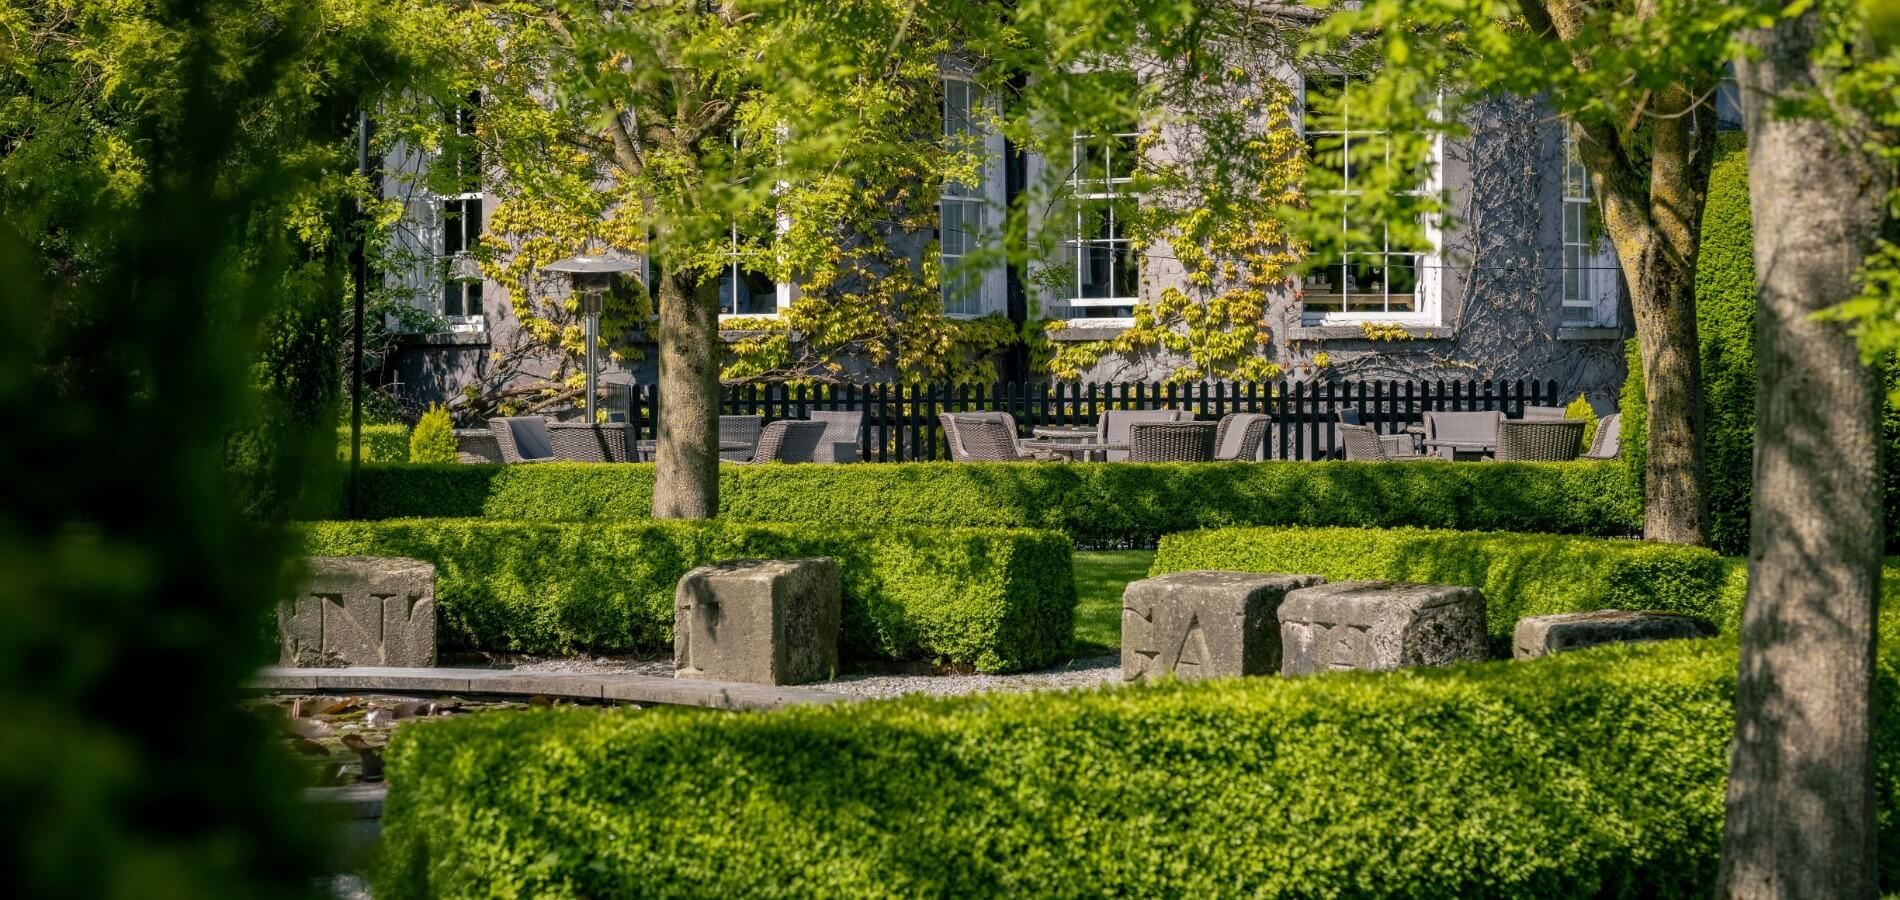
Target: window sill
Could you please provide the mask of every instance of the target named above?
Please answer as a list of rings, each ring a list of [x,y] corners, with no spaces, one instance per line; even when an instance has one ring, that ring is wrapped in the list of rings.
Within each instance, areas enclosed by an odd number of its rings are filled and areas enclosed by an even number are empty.
[[[1133,326],[1133,319],[1096,319],[1082,318],[1062,320],[1065,324],[1063,328],[1045,334],[1049,340],[1059,342],[1083,342],[1112,340]]]
[[[1557,332],[1557,341],[1589,341],[1620,340],[1625,336],[1622,328],[1618,326],[1560,326]]]
[[[1363,327],[1358,322],[1296,326],[1288,330],[1287,337],[1292,341],[1342,342],[1347,341],[1365,341],[1383,343],[1387,341],[1368,337]],[[1449,340],[1455,337],[1455,331],[1452,327],[1386,322],[1374,322],[1383,331],[1388,331],[1395,325],[1408,340]]]
[[[487,346],[492,342],[486,329],[425,333],[413,333],[402,336],[402,342],[406,345],[437,346],[450,347]]]

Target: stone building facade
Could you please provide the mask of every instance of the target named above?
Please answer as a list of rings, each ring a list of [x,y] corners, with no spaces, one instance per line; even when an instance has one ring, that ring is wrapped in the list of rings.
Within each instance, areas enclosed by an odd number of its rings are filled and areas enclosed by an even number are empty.
[[[1476,105],[1467,119],[1468,138],[1438,141],[1429,190],[1444,189],[1452,200],[1449,227],[1427,227],[1428,245],[1375,248],[1375,252],[1315,272],[1273,298],[1266,318],[1274,341],[1267,351],[1292,379],[1554,379],[1567,395],[1585,394],[1601,413],[1611,410],[1625,373],[1623,343],[1633,332],[1626,294],[1610,244],[1594,235],[1597,212],[1563,125],[1530,99],[1498,98]],[[499,355],[521,344],[505,291],[456,259],[479,238],[493,209],[477,184],[464,194],[436,196],[401,180],[409,213],[404,239],[425,262],[412,277],[418,299],[440,324],[408,337],[391,367],[397,393],[415,403],[446,399],[471,381],[493,376]],[[1066,320],[1059,340],[1101,340],[1128,328],[1133,309],[1184,277],[1163,246],[1132,248],[1104,214],[1068,230],[1049,269],[1067,271],[1058,281],[1002,266],[946,280],[945,310],[954,315]],[[948,267],[985,234],[995,234],[1014,194],[1030,185],[1063,182],[1051,167],[1067,168],[1070,188],[1082,204],[1140,203],[1116,154],[1128,152],[1131,136],[1077,136],[1075,158],[1056,161],[1018,151],[978,125],[979,89],[953,71],[945,72],[943,97],[945,133],[974,133],[992,157],[981,184],[945,186],[936,236]],[[776,316],[798,298],[797,287],[735,268],[720,284],[722,318]],[[1109,356],[1084,374],[1092,381],[1158,381],[1176,366],[1166,356]],[[649,345],[642,358],[609,365],[602,381],[626,384],[652,383],[657,355]],[[1311,140],[1321,137],[1303,114],[1315,92],[1334,88],[1287,75],[1302,97],[1297,122]],[[388,166],[412,170],[430,162],[424,156],[396,154]],[[1038,375],[1005,369],[1007,378],[1038,380]],[[528,359],[518,367],[532,376],[540,370]]]

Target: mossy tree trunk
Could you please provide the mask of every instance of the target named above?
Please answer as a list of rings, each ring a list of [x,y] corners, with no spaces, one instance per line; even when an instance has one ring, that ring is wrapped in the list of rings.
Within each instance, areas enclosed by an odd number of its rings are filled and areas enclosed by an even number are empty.
[[[716,282],[666,270],[659,281],[659,387],[661,402],[657,425],[656,467],[652,515],[661,519],[708,519],[718,514],[718,401],[719,393],[718,326]]]
[[[1776,117],[1775,98],[1812,93],[1826,76],[1813,59],[1824,38],[1821,15],[1813,9],[1748,36],[1760,57],[1738,62],[1747,129],[1757,279],[1757,406],[1750,564],[1718,894],[1753,898],[1870,898],[1876,896],[1871,700],[1882,528],[1877,441],[1883,397],[1880,380],[1860,360],[1856,344],[1843,322],[1817,321],[1813,315],[1854,295],[1856,274],[1882,228],[1890,171],[1870,158],[1852,129],[1821,120]]]
[[[1645,538],[1672,543],[1707,544],[1710,538],[1699,347],[1695,309],[1695,276],[1701,215],[1704,208],[1716,134],[1713,109],[1679,87],[1658,98],[1658,106],[1675,115],[1652,126],[1649,159],[1643,162],[1626,153],[1612,128],[1576,126],[1579,151],[1589,169],[1602,206],[1605,229],[1615,248],[1632,299],[1646,391],[1648,423],[1645,474]]]

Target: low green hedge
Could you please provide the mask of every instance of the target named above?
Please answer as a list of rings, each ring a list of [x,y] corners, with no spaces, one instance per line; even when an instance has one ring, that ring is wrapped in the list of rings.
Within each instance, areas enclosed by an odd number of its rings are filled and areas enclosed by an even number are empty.
[[[371,884],[377,897],[803,896],[1708,897],[1717,861],[1737,659],[1732,637],[1607,648],[1524,663],[1498,662],[1433,670],[1126,687],[1115,690],[873,702],[741,716],[670,711],[553,710],[452,720],[404,728],[390,750],[383,858]],[[1883,626],[1876,743],[1883,843],[1893,847],[1900,767],[1894,632]]]
[[[1066,659],[1071,645],[1075,603],[1069,543],[1058,534],[1020,530],[826,529],[696,522],[529,522],[419,519],[372,522],[317,522],[305,526],[305,551],[313,555],[407,556],[438,565],[436,592],[445,648],[542,652],[671,650],[674,594],[679,577],[694,566],[737,558],[837,557],[843,572],[843,648],[848,653],[899,659],[938,659],[996,672],[1032,667]]]
[[[1175,531],[1235,525],[1419,527],[1613,535],[1635,534],[1641,527],[1641,498],[1631,485],[1628,468],[1610,461],[1539,464],[1269,462],[1213,464],[971,464],[923,463],[820,466],[725,466],[721,474],[721,515],[731,520],[935,527],[1024,527],[1061,531],[1080,543],[1145,542]],[[519,466],[376,466],[363,469],[364,517],[469,516],[516,519],[635,519],[647,517],[652,495],[652,465],[523,465]]]
[[[1330,580],[1379,579],[1478,586],[1486,593],[1490,633],[1496,638],[1508,638],[1520,617],[1609,608],[1671,611],[1708,617],[1727,632],[1739,624],[1743,593],[1723,558],[1706,549],[1629,540],[1509,533],[1467,533],[1418,529],[1307,529],[1243,528],[1179,533],[1162,538],[1151,574],[1200,569],[1321,574]]]
[[[365,425],[362,429],[362,454],[364,462],[391,463],[406,463],[409,459],[410,430],[401,424],[380,425]],[[338,429],[338,459],[344,461],[350,459],[351,443],[351,430],[346,426]]]

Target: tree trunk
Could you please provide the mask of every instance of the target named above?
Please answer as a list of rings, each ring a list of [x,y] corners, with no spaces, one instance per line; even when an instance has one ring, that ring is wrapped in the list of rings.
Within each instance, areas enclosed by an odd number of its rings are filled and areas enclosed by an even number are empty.
[[[1813,89],[1821,71],[1811,61],[1823,25],[1813,10],[1748,37],[1761,52],[1759,60],[1737,62],[1748,131],[1749,174],[1758,283],[1757,363],[1759,372],[1750,563],[1719,885],[1721,896],[1760,898],[1872,898],[1876,892],[1870,709],[1882,524],[1877,442],[1882,391],[1842,323],[1814,321],[1812,314],[1854,294],[1854,277],[1882,223],[1887,176],[1840,127],[1816,119],[1774,119],[1773,97]]]
[[[695,281],[674,271],[664,271],[659,284],[659,378],[660,408],[657,425],[656,469],[652,509],[654,519],[707,519],[718,515],[718,319],[715,281]]]
[[[1650,127],[1646,160],[1625,152],[1620,134],[1600,123],[1572,128],[1602,209],[1605,232],[1615,247],[1631,296],[1645,382],[1648,428],[1645,476],[1646,494],[1644,536],[1653,541],[1701,545],[1709,543],[1710,533],[1704,455],[1704,420],[1694,287],[1700,225],[1714,153],[1715,124],[1712,106],[1681,85],[1657,93],[1655,108],[1661,115]]]
[[[1693,261],[1686,266],[1659,250],[1658,242],[1651,241],[1648,251],[1637,256],[1633,267],[1640,275],[1627,278],[1636,319],[1646,398],[1648,429],[1645,468],[1645,510],[1644,535],[1647,540],[1684,544],[1706,545],[1710,537],[1703,436],[1705,432],[1698,336],[1695,311]]]

